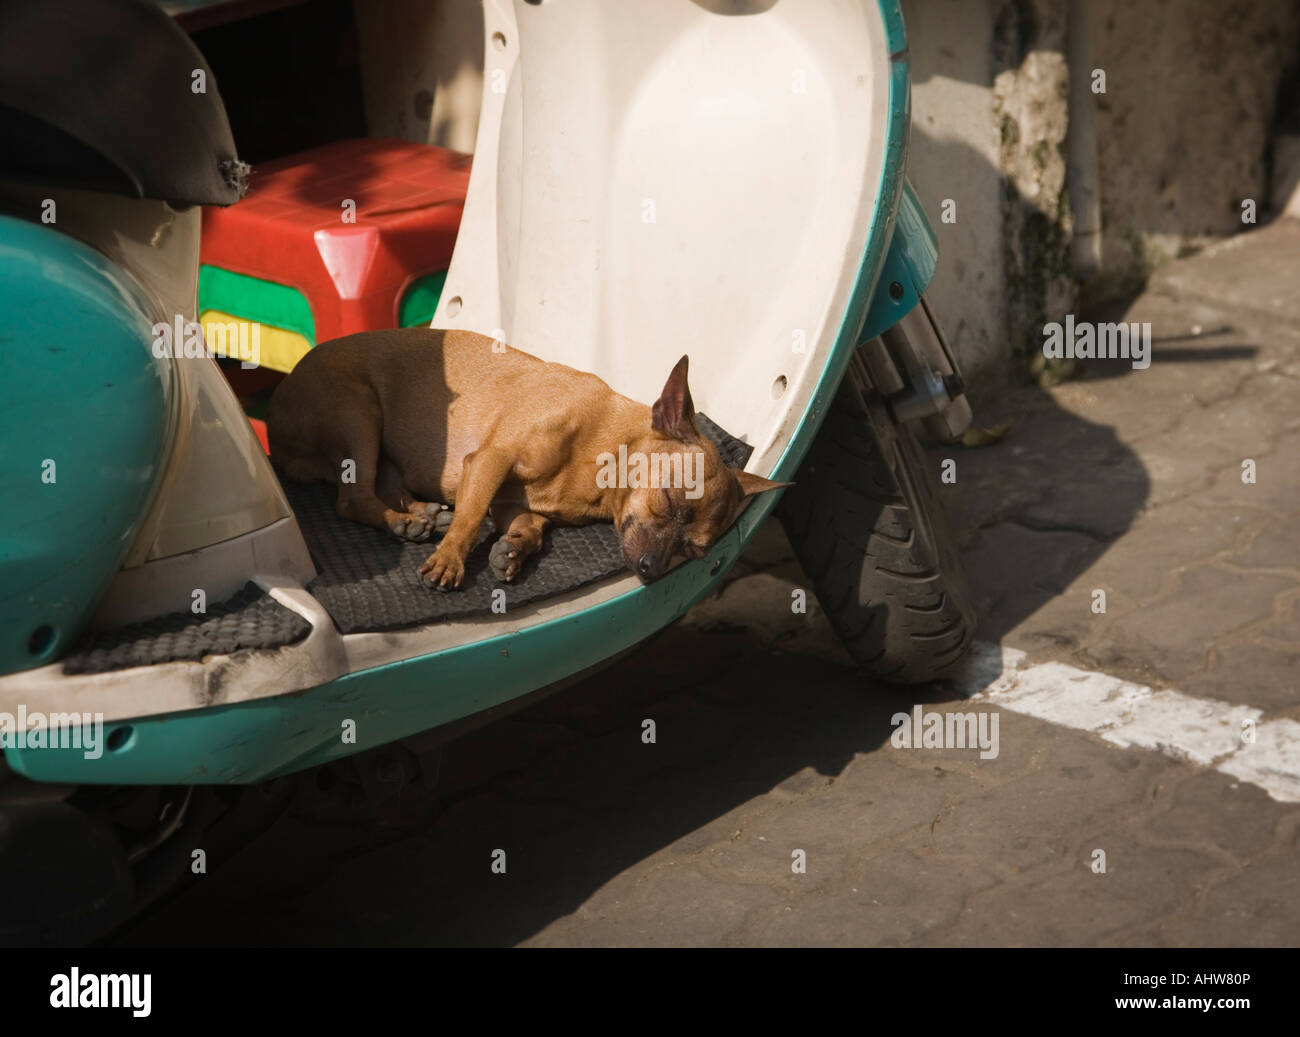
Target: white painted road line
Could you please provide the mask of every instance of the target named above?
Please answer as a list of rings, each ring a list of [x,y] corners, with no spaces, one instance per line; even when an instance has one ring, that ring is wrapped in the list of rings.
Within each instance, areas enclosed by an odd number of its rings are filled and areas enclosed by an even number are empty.
[[[960,694],[1067,727],[1093,732],[1119,747],[1153,749],[1195,765],[1210,766],[1237,779],[1258,786],[1279,802],[1300,802],[1300,723],[1287,719],[1261,721],[1262,712],[1256,708],[1189,696],[1174,690],[1162,690],[1055,662],[1027,665],[1025,652],[977,641],[966,664],[952,681]]]

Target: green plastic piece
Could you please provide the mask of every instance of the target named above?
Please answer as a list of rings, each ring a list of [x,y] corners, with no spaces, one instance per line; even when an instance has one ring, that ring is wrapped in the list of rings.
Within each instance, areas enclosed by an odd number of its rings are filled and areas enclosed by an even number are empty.
[[[206,264],[200,266],[198,289],[198,313],[212,309],[238,316],[243,319],[297,333],[314,346],[316,342],[314,321],[308,300],[300,291],[289,286],[241,274]]]
[[[409,286],[404,294],[399,307],[399,326],[405,328],[430,324],[436,311],[447,276],[447,271],[439,271],[415,279]]]

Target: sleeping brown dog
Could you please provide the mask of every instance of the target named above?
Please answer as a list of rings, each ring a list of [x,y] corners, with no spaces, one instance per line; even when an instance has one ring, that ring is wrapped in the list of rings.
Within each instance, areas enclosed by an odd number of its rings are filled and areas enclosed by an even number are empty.
[[[734,521],[747,497],[786,485],[725,466],[714,446],[697,429],[687,379],[688,357],[679,359],[653,408],[615,393],[597,376],[530,356],[475,333],[414,328],[361,333],[326,342],[311,350],[275,391],[267,420],[272,459],[289,479],[336,484],[338,514],[418,543],[430,538],[445,504],[455,508],[447,533],[419,570],[430,584],[446,590],[462,584],[466,558],[489,511],[502,536],[491,550],[490,563],[498,579],[513,581],[528,556],[539,550],[547,525],[613,521],[627,565],[646,582],[663,575],[676,555],[699,559]]]

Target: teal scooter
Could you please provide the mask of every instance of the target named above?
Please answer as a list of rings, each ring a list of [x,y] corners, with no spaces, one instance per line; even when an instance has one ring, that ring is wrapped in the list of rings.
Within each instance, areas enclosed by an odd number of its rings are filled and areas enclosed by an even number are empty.
[[[906,39],[897,2],[717,3],[661,0],[484,3],[484,93],[465,214],[433,326],[474,329],[599,375],[618,391],[644,398],[680,353],[689,352],[695,403],[732,464],[795,486],[755,501],[709,552],[645,586],[608,557],[608,528],[573,531],[517,586],[442,596],[409,584],[402,550],[340,520],[312,492],[282,484],[195,328],[201,207],[237,204],[247,179],[208,66],[190,40],[153,3],[11,0],[0,14],[0,320],[5,343],[0,446],[0,890],[24,889],[23,902],[0,910],[0,940],[90,940],[160,894],[183,872],[200,833],[208,846],[266,823],[292,796],[291,776],[326,765],[345,767],[361,805],[373,808],[407,785],[432,785],[439,743],[620,658],[714,591],[774,507],[830,621],[867,674],[898,683],[928,682],[959,661],[973,637],[974,611],[917,431],[951,442],[971,421],[959,368],[923,295],[937,261],[936,237],[904,177],[910,107]],[[141,60],[107,61],[105,40]]]

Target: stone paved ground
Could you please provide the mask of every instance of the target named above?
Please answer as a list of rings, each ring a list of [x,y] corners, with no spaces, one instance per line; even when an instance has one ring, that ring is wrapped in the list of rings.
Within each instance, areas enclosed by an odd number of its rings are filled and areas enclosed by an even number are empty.
[[[901,692],[858,677],[819,614],[790,615],[790,590],[805,583],[777,526],[765,529],[722,591],[649,646],[599,677],[454,743],[444,755],[440,815],[412,829],[334,827],[292,816],[123,937],[127,943],[310,943],[600,945],[1243,945],[1300,943],[1300,804],[1276,802],[1258,787],[1153,751],[1115,748],[1090,733],[1003,711],[998,758],[982,762],[973,751],[894,749],[889,718],[899,710],[964,708],[948,686]],[[1158,341],[1149,371],[1094,364],[1086,379],[1046,391],[1019,389],[977,415],[983,425],[1014,416],[1012,433],[992,448],[935,450],[932,458],[956,457],[959,482],[946,490],[982,613],[980,639],[1193,696],[1258,707],[1264,720],[1300,717],[1300,223],[1284,221],[1162,270],[1126,319],[1151,322]],[[507,875],[490,874],[489,853],[507,850]],[[642,745],[640,722],[656,719],[658,743]],[[807,873],[791,873],[792,850],[806,851]],[[1257,483],[1242,484],[1244,458],[1256,460]],[[1094,589],[1107,592],[1106,614],[1090,611]],[[1088,867],[1096,848],[1107,852],[1105,875]]]

